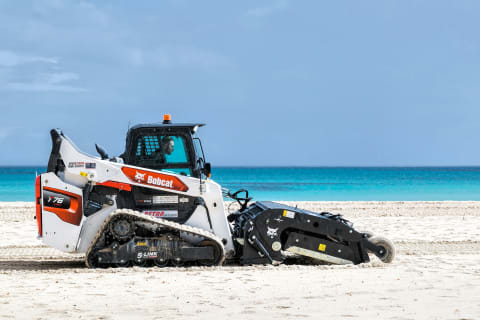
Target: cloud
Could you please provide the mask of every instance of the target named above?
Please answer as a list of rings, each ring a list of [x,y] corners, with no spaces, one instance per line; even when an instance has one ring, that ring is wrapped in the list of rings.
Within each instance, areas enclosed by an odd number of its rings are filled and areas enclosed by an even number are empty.
[[[57,0],[37,0],[32,3],[32,9],[35,15],[46,18],[61,14],[62,15],[69,14],[67,15],[80,18],[82,22],[88,21],[91,23],[97,23],[101,25],[108,24],[109,20],[108,16],[103,12],[97,8],[95,4],[90,2],[81,0],[79,1]],[[77,19],[73,19],[72,23]]]
[[[44,79],[46,83],[53,84],[58,84],[69,81],[78,80],[79,78],[78,74],[67,72],[63,72],[65,73],[58,73],[46,74]]]
[[[0,50],[0,90],[7,91],[22,91],[45,92],[49,91],[70,92],[83,92],[87,89],[72,85],[71,82],[76,81],[80,78],[78,74],[70,72],[63,72],[59,71],[59,62],[57,58],[17,53],[7,50]]]
[[[7,138],[13,134],[13,131],[17,128],[12,127],[8,128],[9,127],[0,127],[0,140],[3,140]]]
[[[272,14],[278,11],[285,10],[288,6],[288,1],[286,0],[279,0],[268,6],[260,7],[248,10],[246,14],[247,16],[260,17],[264,17]]]
[[[234,65],[228,58],[220,54],[207,50],[189,46],[167,45],[163,45],[154,49],[148,50],[133,48],[128,51],[128,58],[131,64],[135,66],[141,66],[156,67],[164,69],[177,68],[213,68],[230,67]]]
[[[22,91],[45,92],[49,91],[66,92],[83,92],[88,91],[84,88],[75,86],[68,84],[68,82],[78,80],[80,75],[73,73],[66,72],[64,73],[48,73],[40,74],[30,81],[26,82],[11,82],[6,85],[7,88],[14,91]]]
[[[25,64],[32,63],[40,63],[57,64],[58,62],[57,58],[39,56],[25,55],[17,54],[11,51],[4,50],[0,50],[0,67],[12,67]]]

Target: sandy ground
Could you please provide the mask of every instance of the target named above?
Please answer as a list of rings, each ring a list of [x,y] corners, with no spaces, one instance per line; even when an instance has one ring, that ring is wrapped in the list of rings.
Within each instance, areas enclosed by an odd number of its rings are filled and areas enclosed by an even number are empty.
[[[142,268],[95,270],[85,269],[81,256],[67,255],[42,245],[36,238],[36,224],[33,203],[0,203],[0,318],[37,319],[77,318],[90,319],[191,319],[241,319],[298,319],[480,319],[480,202],[289,202],[288,204],[311,210],[341,213],[354,222],[358,230],[368,230],[393,240],[398,250],[394,263],[385,265],[373,257],[371,263],[354,266],[263,266],[247,267],[231,266],[210,268],[202,267],[180,268]]]

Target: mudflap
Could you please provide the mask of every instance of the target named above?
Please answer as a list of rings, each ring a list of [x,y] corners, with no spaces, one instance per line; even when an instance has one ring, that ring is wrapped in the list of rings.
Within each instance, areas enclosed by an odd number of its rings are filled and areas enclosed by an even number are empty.
[[[374,244],[368,240],[368,235],[356,231],[350,222],[342,218],[342,216],[329,213],[317,213],[287,206],[272,202],[257,202],[235,216],[236,225],[235,234],[243,245],[243,250],[240,259],[240,264],[280,264],[287,258],[283,252],[287,251],[299,255],[334,264],[356,264],[369,262],[368,250],[380,257],[384,248]]]

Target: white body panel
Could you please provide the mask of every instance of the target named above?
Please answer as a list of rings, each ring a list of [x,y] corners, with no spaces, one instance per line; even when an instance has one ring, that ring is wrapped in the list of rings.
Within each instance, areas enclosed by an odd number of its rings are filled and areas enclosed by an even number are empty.
[[[43,198],[42,194],[42,219],[43,235],[42,239],[44,243],[59,250],[66,252],[75,252],[80,234],[82,223],[85,219],[83,215],[79,226],[61,220],[55,213],[48,211],[49,209],[44,207]],[[82,190],[79,188],[65,183],[61,180],[53,173],[41,174],[41,180],[42,186],[56,189],[79,195],[82,195]]]
[[[185,224],[204,229],[210,231],[224,240],[226,252],[234,253],[234,247],[229,224],[224,209],[224,205],[221,188],[216,182],[208,179],[202,181],[202,187],[198,178],[178,175],[168,171],[157,171],[143,168],[137,169],[174,177],[179,180],[188,187],[188,191],[184,192],[158,186],[147,185],[129,179],[122,171],[123,166],[136,169],[136,167],[110,161],[91,156],[80,151],[76,147],[68,138],[62,137],[63,141],[60,148],[61,157],[65,165],[64,173],[59,175],[62,180],[52,173],[42,174],[42,187],[45,177],[53,176],[62,183],[63,187],[68,186],[82,194],[82,189],[88,182],[99,183],[109,181],[167,191],[173,194],[184,195],[203,198],[209,210],[213,229],[210,229],[205,208],[199,205]],[[53,216],[44,221],[44,230],[57,233],[47,235],[44,231],[43,242],[65,252],[86,252],[92,240],[108,215],[116,209],[116,203],[112,206],[106,206],[101,210],[87,218],[83,217],[80,226],[74,228],[61,220],[56,222]]]
[[[82,228],[79,241],[77,248],[77,252],[82,253],[86,253],[97,233],[105,220],[116,208],[116,206],[104,206],[104,208],[92,215],[86,218],[84,223],[82,224]]]
[[[75,252],[81,227],[66,223],[62,220],[55,214],[47,211],[43,211],[42,220],[44,226],[42,239],[44,243],[52,247],[64,252]]]

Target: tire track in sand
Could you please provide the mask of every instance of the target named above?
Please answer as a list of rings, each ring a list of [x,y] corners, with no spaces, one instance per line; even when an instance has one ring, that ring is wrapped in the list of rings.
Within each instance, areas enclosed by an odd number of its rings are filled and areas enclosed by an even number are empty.
[[[399,241],[394,243],[398,255],[421,255],[442,254],[446,253],[451,254],[471,254],[480,252],[480,241],[437,241],[433,242],[429,241]],[[45,246],[7,246],[5,247],[0,247],[0,260],[2,263],[17,259],[24,260],[51,260],[74,261],[83,261],[84,254],[74,254],[64,253],[55,249]]]

